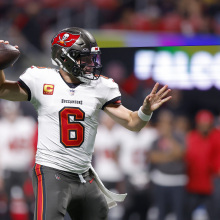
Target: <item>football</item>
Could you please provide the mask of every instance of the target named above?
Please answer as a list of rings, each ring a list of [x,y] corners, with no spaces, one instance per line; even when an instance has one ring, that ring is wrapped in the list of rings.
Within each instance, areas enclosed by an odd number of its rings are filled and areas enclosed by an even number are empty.
[[[20,55],[20,51],[18,49],[11,45],[10,44],[0,43],[0,70],[2,70],[13,65],[16,62]]]

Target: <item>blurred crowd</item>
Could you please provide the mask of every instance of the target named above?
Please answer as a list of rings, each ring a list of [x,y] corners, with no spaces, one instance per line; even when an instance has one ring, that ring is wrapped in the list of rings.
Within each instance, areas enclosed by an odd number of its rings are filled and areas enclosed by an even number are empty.
[[[220,2],[217,0],[181,0],[177,1],[173,0],[107,0],[93,0],[89,1],[83,0],[65,0],[61,1],[57,0],[41,0],[37,1],[31,0],[1,0],[0,3],[0,25],[2,33],[9,32],[9,34],[14,36],[22,34],[25,39],[40,50],[44,50],[44,41],[49,31],[56,31],[69,26],[76,26],[83,27],[87,29],[105,29],[132,30],[150,32],[168,32],[181,33],[185,35],[192,35],[197,33],[212,34],[220,34]]]
[[[104,114],[100,114],[100,125],[98,130],[93,161],[95,169],[106,186],[113,191],[123,193],[128,192],[126,200],[110,211],[108,220],[219,220],[220,188],[220,115],[210,109],[205,109],[191,98],[192,103],[186,104],[182,99],[182,92],[177,90],[172,93],[173,99],[169,103],[154,114],[150,123],[139,133],[129,131],[119,126]],[[22,56],[13,71],[21,73],[26,67],[39,61],[42,65],[46,65],[50,39],[53,33],[68,26],[78,26],[89,29],[106,29],[129,30],[152,32],[168,32],[179,33],[190,36],[197,33],[210,34],[220,34],[220,2],[216,0],[93,0],[65,0],[61,1],[55,0],[0,0],[0,31],[4,40],[8,39],[13,44],[18,44],[22,50]],[[33,220],[34,198],[30,174],[33,165],[37,142],[37,126],[36,117],[29,105],[14,103],[1,100],[0,105],[0,220]],[[113,78],[121,88],[123,105],[135,110],[140,104],[137,97],[141,100],[147,93],[153,82],[149,81],[138,81],[133,74],[126,76],[126,70],[120,62],[113,61],[105,67],[104,74]],[[12,75],[8,74],[9,80]]]
[[[128,192],[128,196],[123,204],[119,204],[119,207],[110,211],[110,219],[115,220],[169,220],[173,219],[178,220],[215,220],[220,219],[219,207],[220,197],[219,191],[220,185],[219,170],[220,172],[220,142],[219,138],[220,134],[218,119],[212,112],[206,109],[202,109],[197,112],[193,120],[189,120],[189,118],[183,114],[178,114],[165,107],[160,110],[155,119],[155,123],[150,122],[141,132],[136,133],[128,131],[114,123],[107,115],[101,115],[100,120],[101,124],[98,131],[95,149],[95,157],[94,164],[97,171],[104,182],[108,187],[117,192]]]
[[[218,116],[213,114],[211,110],[203,109],[198,110],[192,120],[177,109],[173,110],[168,106],[164,106],[153,116],[154,120],[150,121],[140,132],[131,132],[115,123],[109,116],[102,112],[100,116],[100,124],[98,128],[93,161],[93,165],[106,187],[112,191],[122,193],[129,193],[125,201],[109,211],[109,220],[220,220],[220,213],[218,205],[220,201],[220,121]],[[0,203],[0,220],[33,220],[34,198],[30,175],[33,165],[37,142],[37,125],[35,117],[24,114],[22,104],[1,100],[0,105]]]
[[[26,220],[33,219],[34,199],[31,176],[31,170],[34,164],[35,153],[37,144],[37,124],[35,119],[30,116],[24,116],[20,103],[1,100],[0,105],[0,154],[0,220]]]

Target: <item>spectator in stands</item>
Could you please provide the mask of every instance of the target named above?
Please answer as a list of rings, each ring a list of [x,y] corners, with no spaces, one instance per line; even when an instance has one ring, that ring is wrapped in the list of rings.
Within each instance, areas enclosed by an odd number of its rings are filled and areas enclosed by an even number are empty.
[[[168,214],[173,213],[176,217],[177,220],[183,220],[183,212],[185,192],[185,187],[186,181],[184,157],[185,147],[183,140],[179,136],[175,134],[173,124],[174,119],[174,115],[168,110],[163,109],[159,113],[158,118],[157,125],[159,136],[156,141],[152,144],[152,148],[149,154],[149,158],[151,163],[151,180],[153,184],[154,195],[155,205],[159,212],[158,220],[164,220]]]
[[[148,124],[148,127],[144,127],[143,130],[137,133],[132,133],[120,127],[120,130],[118,130],[119,135],[120,149],[120,165],[125,175],[125,189],[124,191],[128,192],[129,196],[124,203],[124,214],[121,220],[126,220],[130,219],[135,220],[145,220],[149,214],[149,210],[152,205],[152,198],[150,185],[149,166],[148,153],[150,149],[153,142],[157,137],[157,131],[152,125]]]
[[[178,115],[176,115],[174,121],[174,128],[175,134],[179,136],[181,139],[182,137],[184,144],[185,142],[185,140],[187,135],[191,128],[191,125],[189,119],[186,115],[182,114]]]
[[[178,33],[182,33],[186,35],[193,35],[199,33],[211,33],[220,34],[219,12],[220,6],[217,0],[211,1],[204,0],[200,1],[194,0],[179,0],[181,1],[169,0],[164,1],[160,0],[137,1],[101,0],[94,0],[90,1],[82,0],[79,1],[75,0],[70,1],[66,0],[61,1],[57,0],[44,0],[36,1],[22,0],[6,1],[0,1],[0,6],[2,25],[7,32],[13,19],[15,25],[23,34],[28,40],[40,49],[44,49],[42,43],[44,33],[51,29],[54,31],[64,24],[71,26],[78,26],[96,29],[104,28],[109,29],[134,30],[141,31],[153,31]]]
[[[212,201],[213,187],[213,180],[217,170],[219,170],[219,162],[220,140],[219,142],[220,131],[213,127],[214,115],[210,111],[206,110],[201,110],[196,114],[195,121],[195,129],[191,131],[188,135],[187,140],[187,147],[185,161],[186,161],[187,169],[188,182],[186,188],[188,193],[186,203],[186,220],[192,219],[192,215],[195,210],[200,206],[204,206],[209,216],[210,220],[215,220],[220,219],[215,217],[215,206]]]
[[[220,160],[220,144],[218,144],[219,137],[216,141],[216,144],[219,146],[216,146],[217,150],[219,150],[219,152],[216,152],[216,166],[215,164],[216,169],[216,173],[217,173],[214,178],[213,185],[214,183],[214,188],[213,193],[212,200],[214,208],[215,215],[216,219],[220,219],[220,211],[219,207],[220,201],[220,170],[219,166]],[[214,125],[214,127],[218,130],[216,131],[220,131],[220,114],[216,115]]]
[[[39,2],[35,1],[31,1],[26,3],[20,11],[17,11],[17,15],[14,19],[13,26],[18,30],[17,34],[22,34],[23,37],[32,45],[42,50],[41,39],[41,38],[43,31],[43,27],[45,27],[46,22],[45,18],[41,18],[43,17],[41,5]]]
[[[173,89],[173,97],[171,103],[167,103],[166,108],[167,109],[172,112],[175,116],[184,115],[190,114],[189,113],[188,105],[185,104],[185,99],[183,91],[178,89]]]
[[[118,193],[122,193],[122,183],[124,178],[122,170],[120,168],[118,158],[119,160],[119,150],[118,137],[119,135],[115,121],[110,118],[107,114],[100,114],[100,124],[98,128],[95,143],[94,162],[94,166],[100,178],[103,182],[106,187],[111,190]],[[121,214],[117,208],[115,209],[111,209],[109,213],[109,219],[111,219],[112,215],[121,217]],[[120,206],[120,204],[117,205]]]

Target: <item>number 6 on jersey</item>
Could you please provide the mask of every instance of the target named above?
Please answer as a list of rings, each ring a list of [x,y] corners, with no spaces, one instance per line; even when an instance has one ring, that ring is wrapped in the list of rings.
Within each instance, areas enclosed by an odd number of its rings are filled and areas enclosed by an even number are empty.
[[[70,107],[65,107],[59,111],[60,131],[60,141],[66,148],[75,147],[80,147],[84,141],[84,127],[80,121],[84,121],[85,117],[85,113],[80,108]]]

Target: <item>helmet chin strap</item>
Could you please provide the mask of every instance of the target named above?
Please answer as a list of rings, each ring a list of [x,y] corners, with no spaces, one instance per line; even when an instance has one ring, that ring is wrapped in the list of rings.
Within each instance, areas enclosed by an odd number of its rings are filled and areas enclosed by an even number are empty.
[[[81,76],[74,76],[82,82],[88,84],[92,81],[91,80]]]
[[[94,79],[94,73],[85,73],[82,67],[77,62],[73,57],[71,57],[69,53],[63,48],[62,47],[62,51],[66,58],[63,59],[70,59],[73,64],[72,70],[66,68],[60,60],[56,58],[54,59],[52,59],[52,64],[61,68],[66,72],[70,74],[71,74],[82,82],[88,84]]]
[[[53,65],[58,66],[57,62],[53,59],[51,57],[51,60]]]
[[[73,75],[77,78],[82,82],[83,82],[87,84],[89,84],[92,80],[86,77],[85,78],[85,74],[83,70],[82,69],[81,70],[79,66],[79,74],[78,75],[74,75],[73,73]]]

